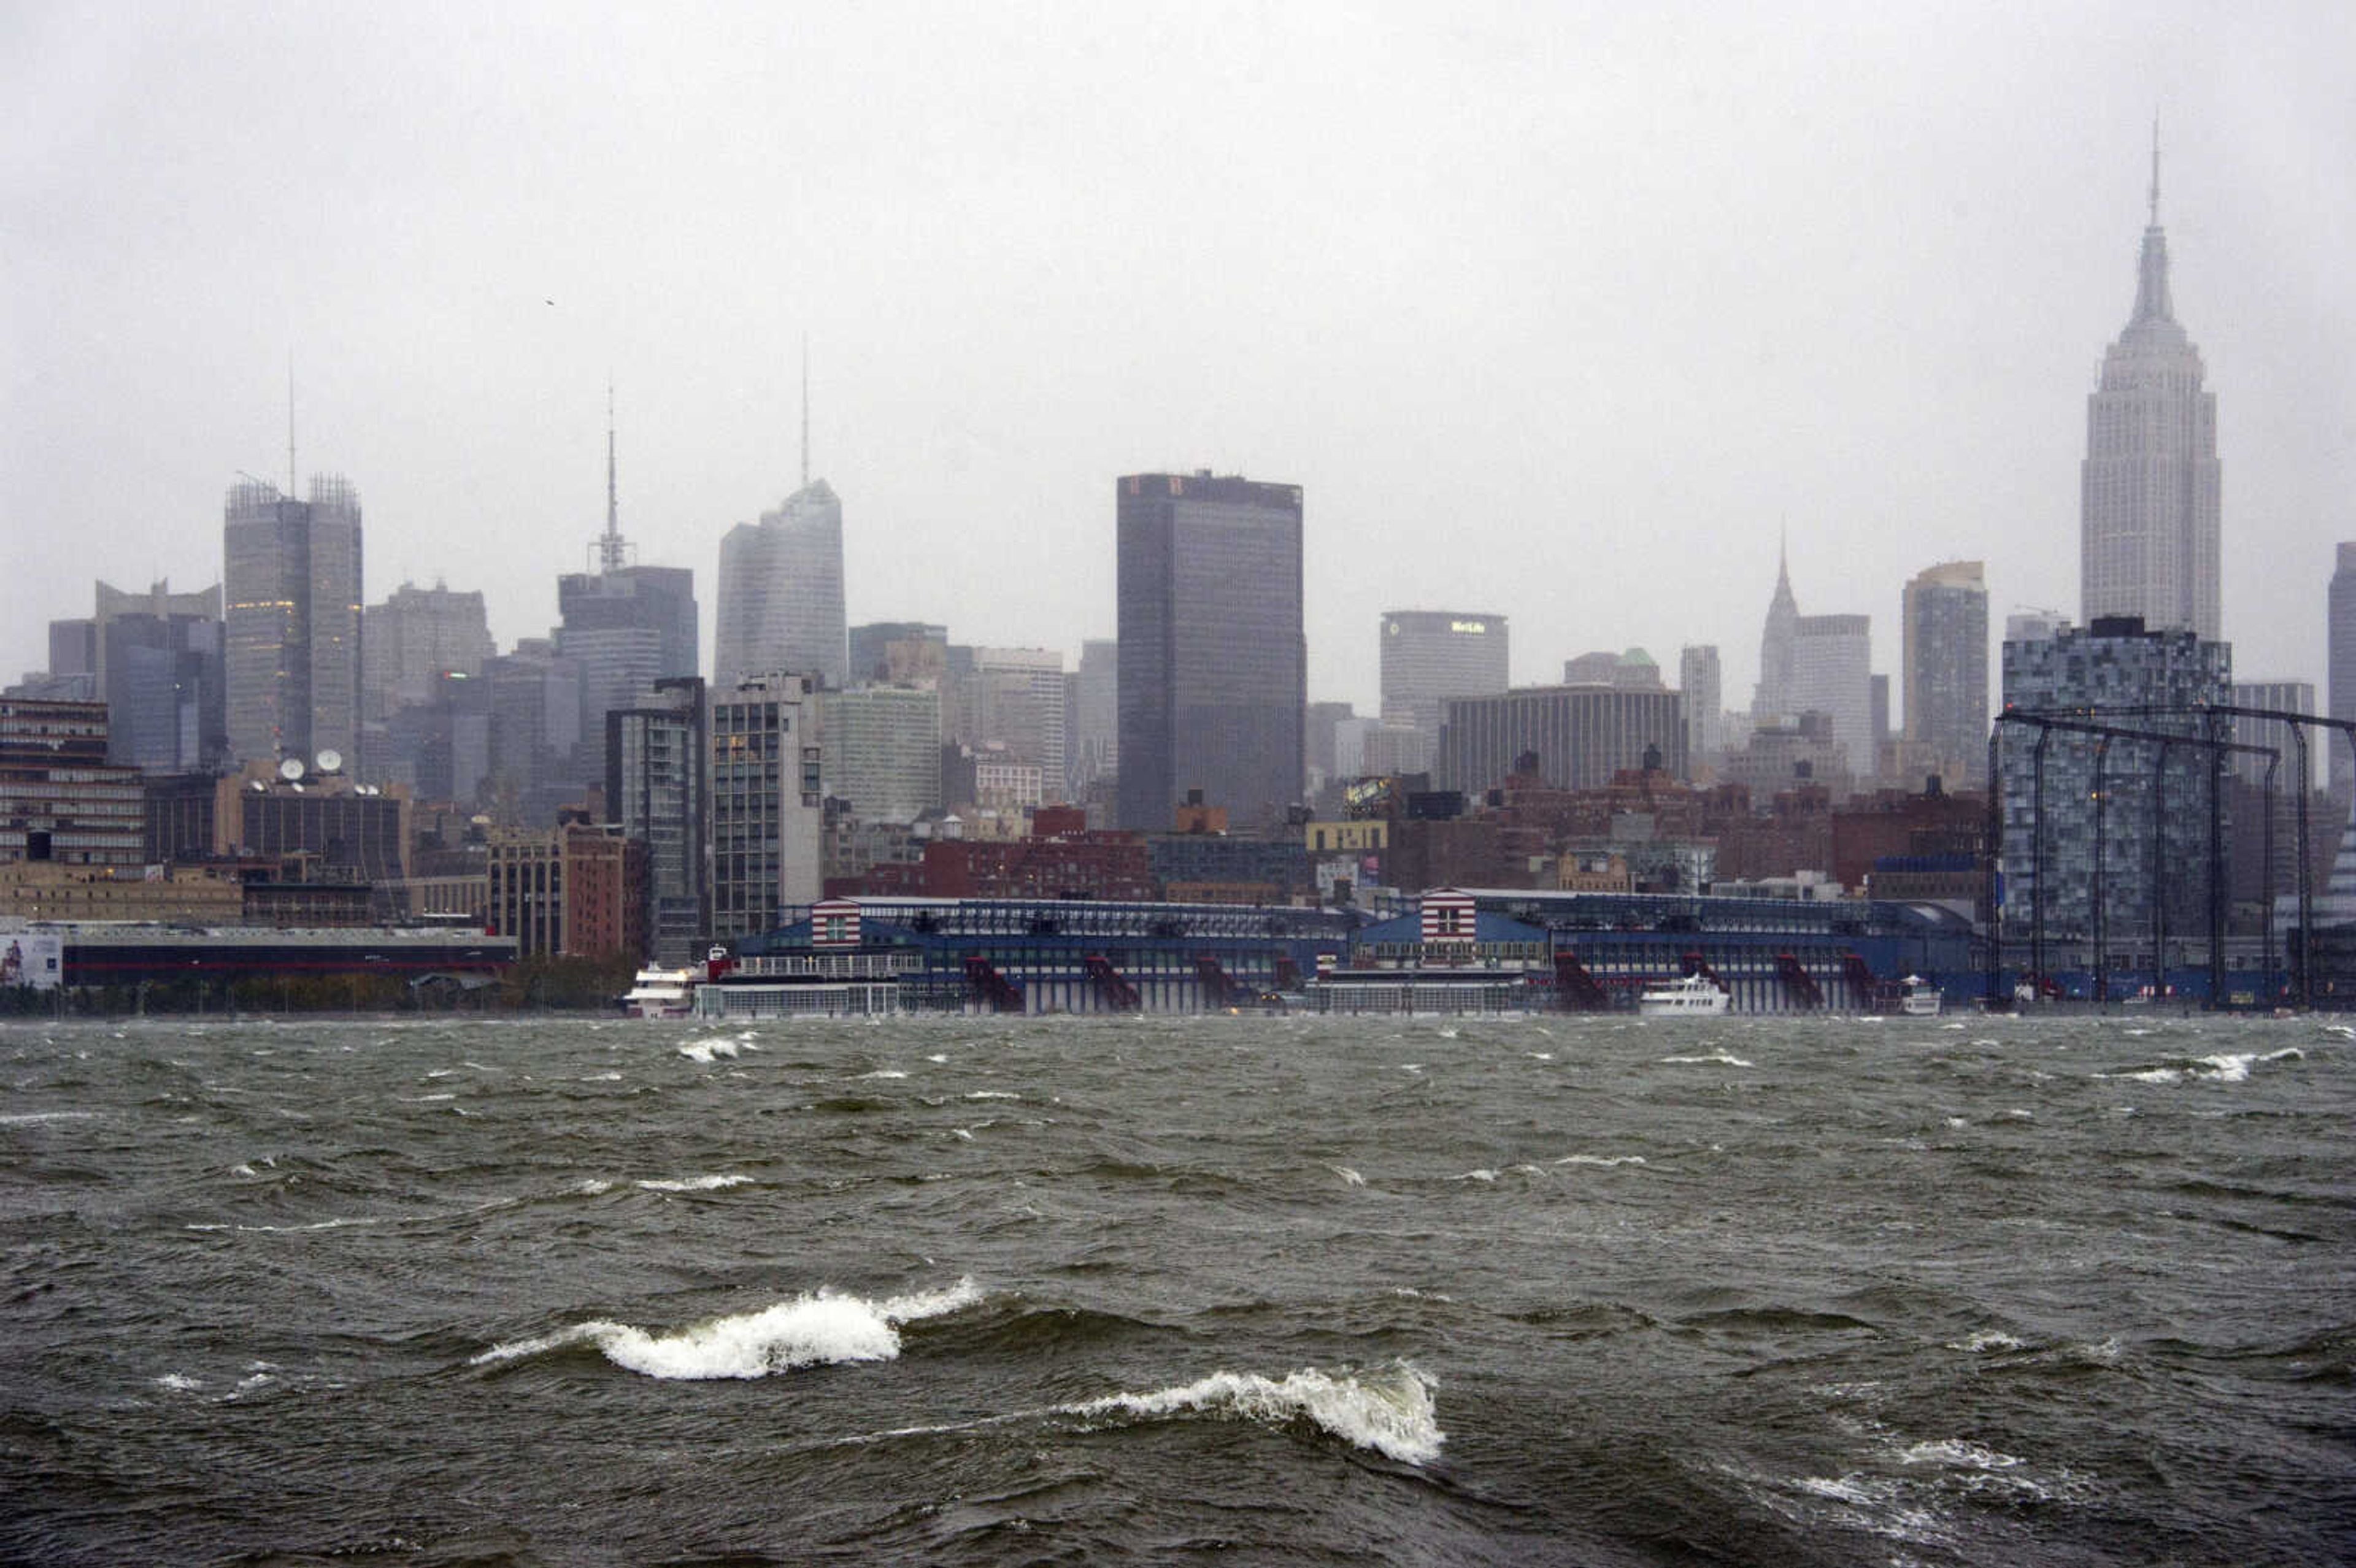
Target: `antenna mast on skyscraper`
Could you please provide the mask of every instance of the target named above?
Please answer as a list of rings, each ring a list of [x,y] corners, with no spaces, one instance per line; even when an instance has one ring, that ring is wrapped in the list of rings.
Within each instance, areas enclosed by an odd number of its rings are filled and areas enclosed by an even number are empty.
[[[288,359],[289,443],[289,485],[286,495],[288,500],[295,499],[297,485],[294,372],[293,356],[290,348]]]
[[[2158,116],[2156,111],[2153,124],[2152,160],[2152,172],[2149,194],[2149,222],[2151,227],[2158,228],[2158,204],[2159,197],[2159,173],[2160,162]]]
[[[600,560],[603,572],[612,572],[626,565],[624,542],[619,531],[616,449],[614,385],[609,375],[608,398],[608,505],[605,530],[600,541]]]
[[[802,340],[801,468],[800,485],[806,490],[809,483],[809,348],[808,335],[805,331]]]

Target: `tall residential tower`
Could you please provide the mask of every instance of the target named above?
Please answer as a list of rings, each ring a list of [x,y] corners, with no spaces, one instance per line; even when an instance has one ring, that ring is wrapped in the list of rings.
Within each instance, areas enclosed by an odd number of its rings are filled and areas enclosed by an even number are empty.
[[[1976,781],[1985,775],[1988,725],[1988,599],[1980,561],[1953,561],[1929,567],[1908,581],[1901,595],[1903,634],[1901,697],[1908,765],[1933,770],[1953,782]]]

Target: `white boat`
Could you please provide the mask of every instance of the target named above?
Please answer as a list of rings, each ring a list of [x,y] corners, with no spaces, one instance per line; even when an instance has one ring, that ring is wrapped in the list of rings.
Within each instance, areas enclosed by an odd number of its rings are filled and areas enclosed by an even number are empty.
[[[1676,980],[1649,986],[1639,993],[1638,1010],[1640,1017],[1722,1016],[1729,1008],[1729,994],[1716,983],[1696,973]]]
[[[1909,975],[1902,980],[1898,1009],[1901,1016],[1925,1017],[1939,1016],[1943,1006],[1943,996],[1936,985],[1916,975]]]
[[[669,1019],[689,1017],[692,1010],[693,975],[691,970],[649,967],[637,971],[632,989],[619,999],[626,1016],[645,1019]]]

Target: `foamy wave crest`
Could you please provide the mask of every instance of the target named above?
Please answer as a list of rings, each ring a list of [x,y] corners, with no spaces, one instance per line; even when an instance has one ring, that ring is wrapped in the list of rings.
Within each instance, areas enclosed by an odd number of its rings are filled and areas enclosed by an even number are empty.
[[[1735,1056],[1721,1049],[1701,1056],[1673,1056],[1662,1059],[1665,1063],[1680,1064],[1714,1064],[1747,1068],[1753,1066],[1751,1061]]]
[[[641,1179],[635,1183],[639,1188],[649,1191],[680,1192],[715,1190],[750,1183],[753,1179],[744,1175],[732,1174],[714,1174],[678,1179]]]
[[[957,1310],[982,1300],[982,1291],[969,1278],[948,1289],[873,1301],[823,1290],[763,1310],[715,1318],[669,1335],[657,1335],[626,1324],[597,1319],[531,1339],[499,1345],[471,1359],[469,1365],[497,1365],[583,1344],[594,1345],[615,1365],[659,1380],[684,1381],[756,1378],[813,1365],[893,1360],[900,1353],[900,1325]]]
[[[723,1038],[683,1042],[676,1048],[679,1054],[699,1063],[710,1064],[718,1057],[736,1058],[742,1048],[739,1040]]]
[[[1622,1156],[1601,1156],[1587,1154],[1575,1154],[1556,1159],[1553,1163],[1557,1165],[1580,1165],[1610,1168],[1623,1165],[1644,1166],[1647,1162],[1644,1157],[1633,1155]]]
[[[2222,1083],[2247,1082],[2254,1066],[2289,1060],[2304,1060],[2304,1052],[2293,1046],[2267,1053],[2223,1053],[2097,1076],[2121,1081],[2171,1084],[2190,1077]]]
[[[2221,1054],[2200,1058],[2200,1068],[2221,1082],[2241,1082],[2247,1080],[2254,1065],[2290,1060],[2304,1060],[2304,1053],[2297,1048],[2286,1048],[2270,1053]]]
[[[1060,1413],[1085,1418],[1113,1416],[1147,1419],[1199,1414],[1278,1424],[1304,1419],[1335,1437],[1403,1463],[1422,1466],[1437,1458],[1446,1437],[1435,1420],[1430,1379],[1411,1365],[1403,1364],[1369,1375],[1333,1374],[1312,1369],[1294,1371],[1280,1381],[1255,1374],[1221,1371],[1189,1384],[1142,1394],[1124,1394],[1063,1407]]]

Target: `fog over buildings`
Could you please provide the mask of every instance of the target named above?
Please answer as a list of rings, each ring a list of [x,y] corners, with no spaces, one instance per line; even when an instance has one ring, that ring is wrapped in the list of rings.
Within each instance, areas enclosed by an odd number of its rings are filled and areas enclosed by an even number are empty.
[[[480,592],[501,648],[557,626],[559,575],[605,589],[692,571],[711,672],[723,537],[796,489],[807,336],[810,445],[842,508],[842,620],[946,624],[961,645],[1062,649],[1117,633],[1112,475],[1216,469],[1301,485],[1307,693],[1378,713],[1378,613],[1473,605],[1513,624],[1513,680],[1542,685],[1581,650],[1717,645],[1726,706],[1746,705],[1783,538],[1801,609],[1869,618],[1873,668],[1901,669],[1901,586],[1935,561],[1984,561],[1991,632],[2025,607],[2079,604],[2082,469],[2104,344],[2137,319],[2154,112],[2164,152],[2169,295],[2200,347],[2222,481],[2220,627],[2239,677],[2324,680],[2323,583],[2356,517],[2356,310],[2341,272],[2356,239],[2355,15],[2322,4],[2243,14],[2178,5],[1974,12],[1970,27],[1804,8],[1770,17],[1301,6],[1265,11],[947,14],[888,4],[835,15],[734,5],[647,21],[547,7],[92,12],[36,3],[0,23],[0,85],[17,112],[0,169],[9,242],[0,439],[0,680],[45,666],[48,621],[89,613],[93,582],[222,581],[221,496],[241,472],[339,472],[367,502],[367,581]],[[609,380],[622,408],[619,506],[638,554],[619,574],[600,558]]]

